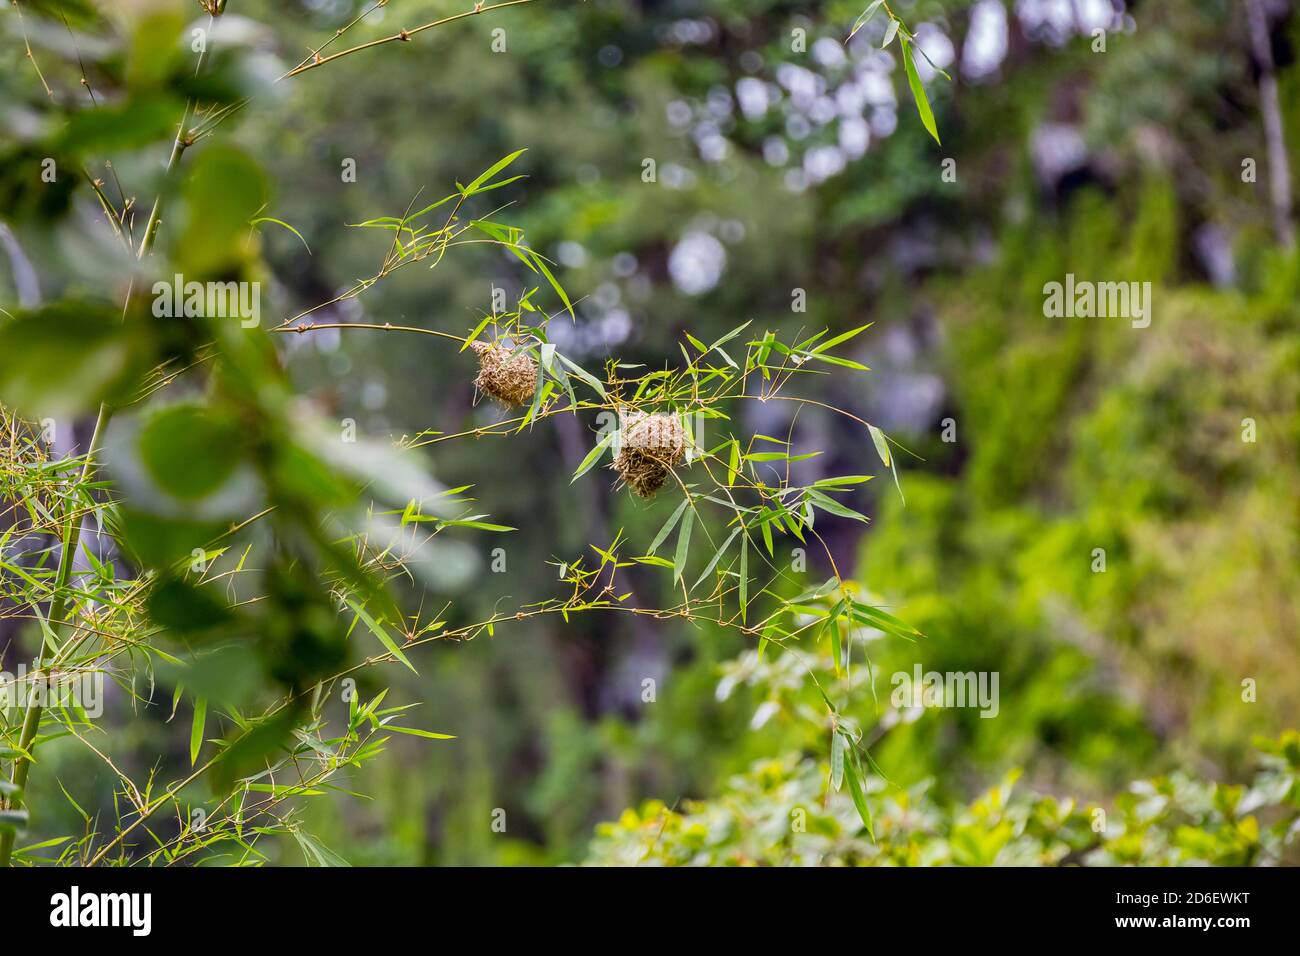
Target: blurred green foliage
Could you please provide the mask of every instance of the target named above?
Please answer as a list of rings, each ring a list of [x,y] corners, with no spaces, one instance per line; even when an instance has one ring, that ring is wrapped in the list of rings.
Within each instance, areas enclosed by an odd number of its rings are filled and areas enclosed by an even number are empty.
[[[999,671],[1000,716],[940,710],[885,726],[860,662],[842,689],[891,787],[871,778],[878,844],[859,833],[847,794],[826,795],[829,718],[795,653],[827,672],[830,641],[779,653],[707,625],[591,617],[501,625],[491,637],[421,655],[418,677],[399,665],[356,676],[366,700],[389,684],[402,700],[425,700],[419,722],[458,735],[447,746],[400,738],[340,787],[364,789],[371,801],[308,799],[302,825],[351,863],[503,863],[583,860],[594,823],[606,819],[589,857],[598,862],[1261,862],[1286,855],[1285,834],[1241,807],[1256,796],[1294,816],[1294,758],[1238,791],[1200,778],[1245,779],[1254,735],[1275,736],[1299,720],[1300,356],[1297,258],[1272,236],[1255,67],[1236,4],[1133,4],[1101,54],[1073,27],[1059,39],[1012,16],[1005,57],[990,75],[930,84],[942,147],[915,121],[901,69],[879,48],[881,23],[844,45],[861,2],[799,6],[773,0],[541,3],[459,23],[274,84],[272,80],[366,7],[358,2],[234,2],[214,30],[210,64],[195,76],[187,36],[207,23],[193,4],[162,4],[96,45],[92,4],[64,5],[102,103],[88,104],[63,22],[29,1],[22,31],[8,6],[0,62],[0,209],[38,268],[47,305],[0,326],[0,354],[41,358],[3,366],[7,392],[58,416],[109,399],[145,360],[194,361],[201,335],[115,311],[125,287],[172,274],[264,281],[268,326],[338,295],[382,261],[390,237],[347,226],[423,204],[521,147],[525,179],[493,194],[559,270],[578,314],[552,323],[565,352],[594,367],[610,356],[659,368],[675,362],[686,330],[708,342],[750,318],[789,337],[876,323],[853,347],[872,375],[811,380],[800,393],[879,423],[917,458],[896,451],[905,506],[860,430],[824,409],[751,405],[745,424],[828,452],[800,466],[804,477],[879,471],[850,501],[873,525],[819,518],[838,569],[808,549],[810,582],[839,571],[926,635],[916,646],[845,636],[872,659],[882,701],[894,670]],[[268,575],[274,609],[235,607],[261,654],[214,672],[232,701],[251,701],[265,677],[299,688],[343,658],[345,645],[318,579],[354,573],[347,556],[324,550],[320,519],[357,501],[357,486],[409,472],[376,452],[405,437],[491,426],[500,413],[472,402],[472,362],[433,337],[316,332],[248,350],[231,337],[234,373],[215,393],[149,413],[122,440],[145,464],[123,530],[136,555],[173,562],[262,505],[282,506],[296,557]],[[579,421],[555,419],[516,436],[428,446],[418,456],[445,488],[471,483],[485,511],[512,528],[499,574],[490,543],[468,533],[441,537],[419,578],[396,587],[404,611],[451,606],[448,628],[551,594],[558,565],[619,530],[645,544],[676,505],[613,492],[604,468],[569,483],[593,438]],[[518,263],[486,245],[462,251],[455,269],[405,270],[321,318],[468,332],[502,287],[511,302],[533,281]],[[1064,275],[1154,283],[1153,325],[1044,317],[1043,285]],[[70,740],[51,741],[34,785],[49,811],[33,839],[81,828],[55,781],[84,780],[83,808],[111,813],[115,778]],[[142,270],[114,249],[110,229],[85,225],[92,180],[116,199],[118,177],[129,196],[166,198],[158,261]],[[106,726],[136,773],[158,754],[184,766],[193,724],[156,705],[137,718],[121,705]],[[1274,27],[1287,140],[1298,141],[1300,24],[1293,15]],[[180,581],[165,581],[148,606],[155,624],[230,624]],[[162,174],[177,120],[195,95],[224,117],[174,174]],[[912,26],[931,25],[961,49],[974,5],[922,0],[897,5]],[[359,41],[449,13],[446,2],[392,3],[349,35]],[[224,474],[246,497],[210,523],[181,521],[172,501],[203,494]],[[1097,841],[1080,809],[1022,791],[1078,793],[1081,807],[1108,804],[1124,828]],[[370,443],[338,470],[321,435],[348,419]],[[644,604],[669,601],[671,587],[647,567],[633,577]],[[311,847],[287,840],[264,847],[271,862],[320,862]],[[681,816],[622,810],[646,800],[706,800]],[[90,297],[75,341],[50,312]],[[1040,145],[1047,129],[1077,161],[1053,172]],[[1169,772],[1143,794],[1110,800],[1130,779]],[[0,306],[18,314],[19,285],[0,269]],[[761,81],[763,108],[743,109],[744,80]],[[1020,787],[971,798],[1019,767]],[[792,808],[809,808],[807,836],[789,832]],[[259,214],[290,224],[306,241],[279,227],[245,228]],[[1242,158],[1258,159],[1259,182],[1242,182]],[[53,184],[38,176],[46,156],[61,170]],[[24,31],[45,78],[24,57]]]
[[[810,760],[767,760],[731,780],[715,799],[690,802],[678,812],[657,801],[624,812],[616,822],[600,824],[586,860],[589,865],[714,866],[1061,866],[1207,866],[1295,865],[1294,833],[1300,816],[1300,746],[1292,733],[1257,754],[1261,768],[1246,786],[1228,786],[1200,781],[1183,774],[1135,782],[1115,799],[1114,809],[1089,807],[1074,800],[1026,793],[1013,772],[969,804],[953,808],[937,803],[925,783],[904,789],[879,788],[874,840],[867,837],[846,794],[827,792],[825,768]]]

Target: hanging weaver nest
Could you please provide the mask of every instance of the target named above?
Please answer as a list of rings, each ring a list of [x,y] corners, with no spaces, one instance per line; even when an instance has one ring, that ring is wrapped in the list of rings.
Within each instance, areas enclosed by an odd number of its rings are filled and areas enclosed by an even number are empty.
[[[514,353],[509,349],[495,344],[476,341],[469,346],[478,354],[480,365],[479,372],[474,384],[480,391],[493,397],[507,407],[515,407],[532,402],[537,386],[538,366],[532,357],[524,352]]]
[[[629,412],[624,415],[619,451],[612,465],[623,481],[642,497],[651,497],[664,485],[670,469],[685,459],[686,435],[677,416],[662,414],[647,415],[640,412]]]

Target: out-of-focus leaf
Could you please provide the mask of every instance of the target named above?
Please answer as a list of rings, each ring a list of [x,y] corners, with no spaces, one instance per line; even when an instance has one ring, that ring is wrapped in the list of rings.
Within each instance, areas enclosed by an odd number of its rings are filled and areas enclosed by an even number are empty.
[[[241,460],[241,434],[237,423],[213,409],[199,404],[185,403],[165,407],[153,414],[139,434],[139,453],[146,470],[161,489],[179,499],[191,500],[204,497],[219,488],[232,473]]]
[[[28,312],[0,325],[0,355],[6,358],[0,366],[0,401],[35,419],[69,416],[94,409],[100,402],[121,400],[141,366],[145,348],[138,331],[123,325],[120,314],[102,306],[66,301]]]
[[[168,576],[158,581],[151,590],[147,605],[151,620],[158,625],[181,634],[189,635],[211,630],[228,624],[234,616],[230,608],[214,594],[221,594],[214,589],[198,587],[180,578]]]
[[[260,166],[240,150],[219,144],[200,151],[184,184],[184,228],[175,233],[172,252],[187,281],[198,280],[210,275],[227,273],[237,268],[249,257],[253,248],[250,223],[267,203],[268,186]]]
[[[133,98],[117,104],[108,104],[80,110],[71,115],[57,143],[57,150],[79,156],[96,155],[137,149],[171,139],[178,131],[184,104],[171,96],[149,95]]]

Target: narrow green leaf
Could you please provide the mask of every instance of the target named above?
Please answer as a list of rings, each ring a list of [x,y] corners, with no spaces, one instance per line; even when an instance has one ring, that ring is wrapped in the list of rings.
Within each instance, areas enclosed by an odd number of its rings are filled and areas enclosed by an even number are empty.
[[[860,778],[860,769],[857,762],[855,750],[851,759],[845,761],[844,774],[848,782],[852,799],[862,821],[873,843],[875,842],[874,831],[871,812]]]
[[[190,748],[191,766],[195,766],[203,741],[203,737],[206,718],[207,701],[205,697],[200,697],[195,700],[190,739]]]
[[[740,532],[741,528],[737,527],[731,534],[721,545],[695,583],[692,587],[698,587],[711,572],[712,572],[731,543]]]
[[[616,429],[611,429],[595,446],[586,456],[575,471],[571,479],[571,484],[588,471],[599,461],[617,434]]]
[[[855,22],[851,31],[847,39],[849,40],[871,20],[874,15],[884,2],[884,0],[874,0]]]
[[[695,514],[693,509],[684,512],[678,537],[674,562],[674,579],[680,581],[682,576],[689,553],[689,543]]]
[[[748,571],[747,566],[748,534],[747,532],[742,536],[739,566],[739,599],[742,624],[746,622],[748,589]]]
[[[313,837],[300,830],[294,830],[294,835],[303,853],[308,866],[325,867],[350,867],[350,863],[333,851],[326,847]]]
[[[606,393],[604,388],[600,381],[563,355],[562,353],[556,352],[557,357],[576,375],[600,395],[602,399],[606,397]]]
[[[888,47],[898,32],[900,23],[897,19],[891,19],[886,31],[882,44],[882,49]]]
[[[566,292],[550,270],[541,256],[534,251],[532,255],[535,263],[564,304],[572,319],[576,319],[572,304]]]
[[[837,516],[854,519],[866,523],[870,520],[867,517],[852,509],[845,506],[826,495],[809,488],[808,495],[811,501],[815,501],[818,507]]]
[[[873,323],[867,323],[867,324],[851,330],[822,343],[812,350],[815,353],[821,353],[826,351],[833,347],[853,338],[870,327]]]
[[[888,468],[891,464],[891,456],[885,435],[881,429],[874,425],[868,425],[869,431],[876,449],[884,465]]]
[[[451,735],[432,732],[416,728],[408,728],[385,724],[384,729],[388,731],[392,731],[405,734],[430,739],[456,739],[455,735]]]
[[[493,176],[514,162],[526,149],[520,149],[499,160],[462,190],[463,195],[468,196],[473,194],[486,182]]]
[[[357,616],[388,650],[402,663],[414,673],[418,673],[390,635],[371,616],[365,609],[350,598],[346,598],[345,602],[354,612]]]
[[[251,225],[256,225],[265,222],[269,222],[280,226],[289,231],[299,239],[307,250],[310,256],[311,251],[309,246],[302,234],[295,228],[287,223],[272,217],[259,217],[251,221]]]
[[[493,316],[487,314],[478,324],[466,339],[459,351],[462,352],[469,348],[471,344],[475,341],[487,325]]]
[[[911,52],[911,43],[904,37],[901,42],[902,54],[906,75],[923,125],[937,143],[941,143],[934,117],[923,86],[918,74]]]
[[[690,503],[689,497],[684,497],[682,502],[673,512],[660,529],[647,551],[647,555],[653,555],[657,549],[667,538]]]

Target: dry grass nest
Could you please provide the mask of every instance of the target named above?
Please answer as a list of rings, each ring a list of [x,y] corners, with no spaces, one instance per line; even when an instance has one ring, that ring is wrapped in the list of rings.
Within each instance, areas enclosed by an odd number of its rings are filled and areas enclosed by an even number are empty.
[[[652,497],[664,484],[671,469],[685,459],[686,439],[684,429],[676,416],[661,414],[648,415],[638,412],[630,412],[624,416],[620,441],[620,449],[612,465],[623,481],[642,497]]]
[[[497,344],[475,341],[470,346],[478,356],[480,365],[474,385],[482,392],[492,397],[507,407],[517,407],[533,401],[537,386],[538,368],[536,361],[523,351],[517,353]]]

